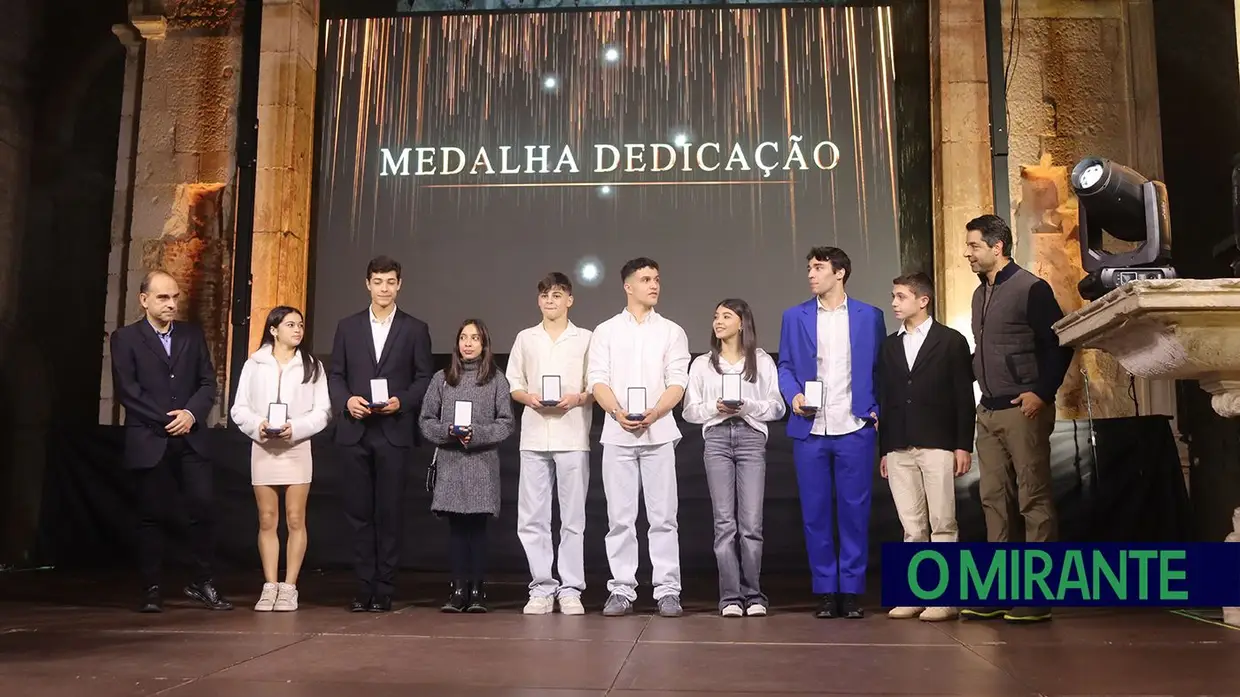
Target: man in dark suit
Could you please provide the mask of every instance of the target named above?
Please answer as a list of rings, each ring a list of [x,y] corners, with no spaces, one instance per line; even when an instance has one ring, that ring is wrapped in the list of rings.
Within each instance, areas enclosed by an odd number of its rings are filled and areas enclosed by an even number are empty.
[[[357,592],[350,609],[355,612],[389,612],[399,560],[402,506],[409,452],[419,442],[417,420],[433,371],[430,334],[427,324],[397,309],[396,300],[401,284],[401,264],[381,255],[368,264],[365,284],[372,301],[368,309],[340,320],[334,338],[328,381],[333,410],[337,413],[335,440],[344,454],[344,501],[347,520],[353,529]],[[372,380],[385,379],[389,395],[382,407],[373,404]]]
[[[217,380],[203,332],[197,325],[175,320],[181,295],[177,282],[164,271],[149,272],[140,285],[139,299],[146,316],[115,331],[110,338],[112,375],[115,394],[125,411],[124,466],[135,474],[140,520],[138,538],[141,573],[146,593],[139,612],[162,612],[160,585],[163,550],[163,524],[174,517],[187,524],[196,568],[194,580],[184,588],[184,594],[213,610],[231,610],[233,606],[218,593],[212,581],[213,535],[212,505],[213,473],[207,450],[207,420],[216,396]]]
[[[814,297],[783,312],[778,365],[780,392],[791,407],[786,433],[791,438],[814,594],[821,598],[814,615],[820,618],[846,617],[857,620],[865,615],[859,600],[865,589],[868,556],[868,539],[879,405],[877,399],[878,353],[886,332],[882,310],[846,295],[845,287],[851,273],[851,260],[843,250],[833,247],[814,247],[807,256],[808,281]],[[807,407],[805,389],[809,381],[821,382],[822,403],[816,409]],[[836,544],[836,517],[839,531]]]
[[[957,542],[958,536],[954,479],[970,470],[974,438],[974,399],[970,349],[966,338],[959,332],[930,318],[934,286],[925,273],[913,273],[893,279],[892,307],[902,326],[885,340],[880,354],[882,425],[879,431],[880,472],[888,479],[906,542]],[[957,610],[949,607],[896,607],[889,612],[890,617],[942,621],[956,618]]]

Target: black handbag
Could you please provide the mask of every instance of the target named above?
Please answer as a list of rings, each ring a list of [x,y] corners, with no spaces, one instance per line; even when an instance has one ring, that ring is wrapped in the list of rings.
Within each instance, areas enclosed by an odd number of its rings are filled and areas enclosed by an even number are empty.
[[[436,484],[437,476],[437,459],[439,450],[437,447],[432,457],[432,461],[428,466],[425,485],[427,492],[433,492]]]

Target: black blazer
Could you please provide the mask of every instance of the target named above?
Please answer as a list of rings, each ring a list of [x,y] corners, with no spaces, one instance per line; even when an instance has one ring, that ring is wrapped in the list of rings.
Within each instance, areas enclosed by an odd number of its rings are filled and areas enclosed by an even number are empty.
[[[173,323],[171,333],[171,356],[166,352],[153,327],[144,319],[118,329],[110,336],[111,362],[114,394],[125,410],[125,431],[124,466],[130,469],[154,468],[163,457],[170,437],[164,429],[173,420],[166,413],[179,409],[189,410],[196,419],[189,433],[181,437],[202,457],[208,457],[206,435],[209,413],[215,403],[217,380],[204,334],[198,325],[178,321]]]
[[[976,414],[970,351],[966,338],[959,332],[934,320],[931,325],[911,371],[909,370],[902,336],[899,332],[889,335],[884,341],[880,354],[881,389],[879,398],[882,417],[879,427],[879,447],[881,455],[910,447],[947,450],[973,451]]]
[[[388,441],[394,446],[407,447],[421,443],[417,422],[424,396],[434,371],[429,330],[427,324],[397,309],[381,355],[376,357],[368,309],[339,321],[334,339],[328,374],[328,385],[333,410],[336,416],[335,440],[338,445],[353,445],[359,442],[365,429],[364,424],[347,413],[347,403],[350,397],[359,396],[369,399],[371,379],[387,379],[389,393],[400,400],[400,411],[391,415],[372,415],[366,418],[379,423]]]

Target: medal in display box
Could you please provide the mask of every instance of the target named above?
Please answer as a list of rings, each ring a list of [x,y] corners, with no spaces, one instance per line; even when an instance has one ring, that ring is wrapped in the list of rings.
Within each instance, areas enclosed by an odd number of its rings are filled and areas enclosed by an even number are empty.
[[[803,411],[815,412],[822,408],[824,400],[823,382],[819,381],[807,381],[803,392],[804,398]]]
[[[287,421],[288,412],[287,405],[279,402],[273,402],[269,404],[267,415],[267,427],[265,431],[268,436],[278,436],[283,430],[283,428]]]
[[[541,404],[545,407],[554,407],[563,399],[562,392],[562,383],[560,375],[546,375],[541,378]]]
[[[627,389],[627,419],[631,421],[641,421],[645,416],[647,409],[648,411],[646,389],[643,387],[631,387]]]
[[[372,379],[370,382],[371,394],[371,398],[369,406],[370,410],[378,410],[386,407],[389,400],[388,386],[386,379]]]
[[[732,409],[739,408],[743,403],[741,396],[742,379],[742,375],[738,373],[728,373],[722,375],[722,393],[721,400],[724,405]]]
[[[471,432],[472,428],[472,402],[468,401],[456,401],[454,404],[454,416],[451,428],[451,433],[456,436],[462,436]]]

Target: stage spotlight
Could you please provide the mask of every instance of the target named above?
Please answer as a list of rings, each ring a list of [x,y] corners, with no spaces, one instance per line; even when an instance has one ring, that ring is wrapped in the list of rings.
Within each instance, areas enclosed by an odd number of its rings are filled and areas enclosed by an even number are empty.
[[[607,46],[603,52],[603,58],[605,62],[611,63],[615,63],[620,60],[621,54],[618,48],[611,46]]]
[[[601,261],[597,257],[587,256],[578,261],[575,272],[576,281],[583,286],[588,287],[596,287],[602,282],[604,274]]]
[[[542,84],[545,91],[553,91],[558,88],[559,84],[558,78],[552,75],[544,76]]]
[[[1079,200],[1079,234],[1083,268],[1088,274],[1077,286],[1084,300],[1095,300],[1107,292],[1134,280],[1176,278],[1176,273],[1171,266],[1171,233],[1166,189],[1162,182],[1148,180],[1131,169],[1102,158],[1088,157],[1078,163],[1071,173],[1071,185]],[[1125,242],[1141,243],[1135,250],[1113,253],[1103,251],[1103,232]]]

